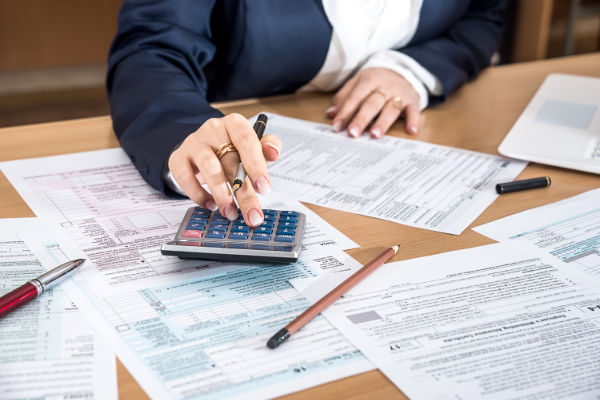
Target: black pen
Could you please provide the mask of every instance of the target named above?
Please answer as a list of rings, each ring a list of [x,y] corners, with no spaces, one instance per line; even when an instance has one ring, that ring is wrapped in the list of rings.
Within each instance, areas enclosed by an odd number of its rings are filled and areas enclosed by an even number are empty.
[[[533,178],[529,179],[510,182],[497,184],[496,187],[496,191],[498,194],[502,194],[511,192],[544,187],[550,186],[551,182],[550,177],[546,176],[546,177]]]
[[[246,178],[246,172],[242,163],[240,162],[237,170],[235,178],[233,182],[232,188],[232,192],[234,193],[241,188]],[[259,140],[262,138],[266,125],[268,117],[264,114],[260,114],[254,124],[253,128]]]

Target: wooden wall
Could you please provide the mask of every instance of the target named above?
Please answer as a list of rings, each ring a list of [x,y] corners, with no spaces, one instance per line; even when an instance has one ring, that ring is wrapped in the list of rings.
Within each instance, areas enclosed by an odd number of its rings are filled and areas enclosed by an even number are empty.
[[[101,64],[106,62],[109,47],[117,26],[117,16],[122,0],[0,0],[0,71],[23,69],[32,69]]]

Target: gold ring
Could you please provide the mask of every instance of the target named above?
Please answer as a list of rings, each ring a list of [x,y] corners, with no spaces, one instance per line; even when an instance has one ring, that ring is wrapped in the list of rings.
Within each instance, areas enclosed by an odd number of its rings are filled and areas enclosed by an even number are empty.
[[[237,151],[237,150],[231,142],[227,142],[220,145],[215,149],[215,154],[219,160],[227,153],[231,151]]]
[[[370,93],[374,94],[376,93],[382,95],[385,101],[387,100],[387,96],[385,92],[381,89],[380,88],[376,88]]]
[[[396,108],[401,109],[403,105],[403,100],[401,96],[397,96],[392,98],[387,102],[389,102]]]

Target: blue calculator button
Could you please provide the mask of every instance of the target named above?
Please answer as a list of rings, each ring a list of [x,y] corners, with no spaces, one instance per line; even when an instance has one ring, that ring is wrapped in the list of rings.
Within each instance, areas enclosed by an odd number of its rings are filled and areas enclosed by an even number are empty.
[[[293,228],[281,228],[277,230],[277,235],[289,235],[294,236],[295,234],[295,229]]]
[[[200,207],[195,207],[193,211],[193,214],[197,214],[210,215],[211,213],[211,211],[207,209]]]
[[[263,214],[266,215],[271,215],[275,216],[277,213],[277,211],[272,209],[263,209]]]
[[[266,241],[270,241],[271,237],[271,235],[267,233],[254,233],[252,237],[252,240]]]
[[[275,240],[277,242],[293,242],[294,240],[294,236],[288,235],[276,235]]]
[[[296,222],[279,222],[278,227],[278,229],[285,228],[295,229],[296,227]]]
[[[273,221],[277,218],[276,217],[275,215],[268,214],[264,214],[264,220],[267,221]]]
[[[257,244],[253,243],[255,244],[250,244],[250,248],[252,249],[259,250],[270,250],[271,248],[272,247],[268,244]]]
[[[219,216],[214,215],[212,218],[211,222],[216,223],[216,222],[221,223],[227,224],[230,222],[227,218]]]
[[[232,225],[235,226],[247,226],[247,225],[243,220],[241,221],[235,220],[237,221],[233,221]]]
[[[201,223],[191,222],[187,224],[186,229],[200,230],[204,230],[204,229],[206,225],[205,223]]]
[[[226,232],[221,230],[208,230],[205,236],[206,238],[217,239],[223,239],[225,236]]]
[[[250,232],[250,227],[249,227],[246,225],[233,225],[231,229],[231,232]]]
[[[228,225],[226,224],[215,223],[211,223],[210,227],[209,225],[209,230],[216,230],[223,231],[227,231],[228,227]]]
[[[280,215],[283,216],[294,216],[298,217],[299,215],[299,213],[294,211],[281,211]]]
[[[274,221],[270,220],[272,221],[264,220],[262,224],[259,225],[259,227],[266,227],[273,228],[274,224]]]
[[[261,226],[253,228],[253,232],[256,233],[264,233],[271,234],[273,230],[271,227],[265,226]]]
[[[247,232],[230,232],[228,236],[228,238],[235,240],[246,240],[248,237],[249,233]]]
[[[285,215],[281,215],[279,219],[279,222],[297,222],[298,218],[298,216],[289,215],[283,216]]]
[[[208,221],[208,216],[198,215],[193,215],[188,219],[191,221]]]

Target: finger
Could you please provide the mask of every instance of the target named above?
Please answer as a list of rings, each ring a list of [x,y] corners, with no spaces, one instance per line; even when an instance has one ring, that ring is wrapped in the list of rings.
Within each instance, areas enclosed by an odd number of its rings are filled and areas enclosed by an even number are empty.
[[[420,113],[419,109],[416,104],[412,103],[407,105],[404,111],[405,115],[406,123],[406,129],[410,134],[415,135],[418,133],[418,129],[420,122]]]
[[[267,195],[270,191],[270,181],[265,158],[263,154],[261,143],[247,120],[242,116],[238,114],[232,114],[227,116],[225,127],[230,138],[238,152],[247,175],[255,188],[260,194]]]
[[[194,168],[187,157],[180,153],[174,152],[168,161],[169,169],[173,178],[186,195],[197,204],[212,210],[217,208],[212,196],[204,190],[194,174]]]
[[[372,92],[363,102],[358,111],[348,126],[348,132],[350,136],[357,137],[361,135],[367,126],[377,115],[385,105],[385,100],[383,95],[379,92]]]
[[[334,118],[337,113],[340,109],[342,105],[344,100],[349,94],[355,86],[359,79],[359,75],[355,74],[352,78],[347,81],[342,87],[334,96],[332,100],[332,106],[326,110],[326,116],[330,118]]]
[[[264,215],[262,211],[260,203],[250,182],[248,176],[245,182],[242,186],[236,193],[236,198],[237,200],[247,225],[254,227],[260,225],[264,220]]]
[[[359,80],[356,85],[350,93],[344,100],[340,110],[335,117],[333,124],[334,130],[339,130],[344,129],[349,121],[355,113],[360,105],[365,99],[375,88],[370,80]]]
[[[222,165],[214,153],[213,149],[209,146],[205,144],[197,145],[194,153],[190,155],[191,160],[201,173],[205,180],[220,211],[221,215],[231,220],[237,219],[237,208],[233,200]]]
[[[402,111],[403,104],[402,104],[401,100],[391,100],[386,103],[380,113],[377,119],[373,124],[370,130],[370,135],[374,138],[381,138],[389,129],[398,118],[399,118]]]
[[[265,135],[261,140],[262,151],[266,161],[270,162],[275,161],[278,159],[281,152],[282,146],[282,142],[277,136],[273,135]]]

